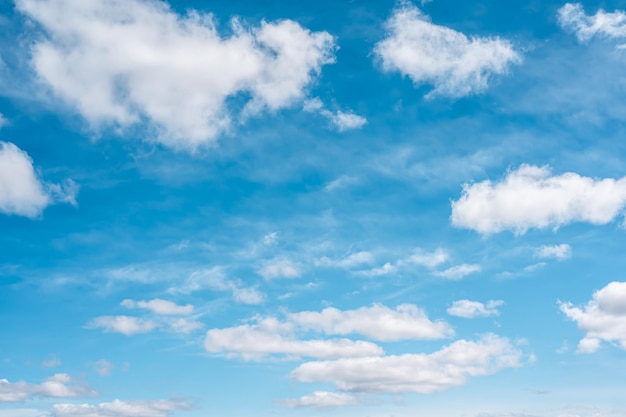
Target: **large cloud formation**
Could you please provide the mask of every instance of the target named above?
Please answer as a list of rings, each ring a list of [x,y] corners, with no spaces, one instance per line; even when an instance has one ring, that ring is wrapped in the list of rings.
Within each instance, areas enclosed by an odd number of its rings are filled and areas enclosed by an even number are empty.
[[[16,0],[17,9],[39,24],[43,30],[42,36],[34,42],[32,49],[32,65],[40,80],[57,96],[74,107],[94,127],[109,125],[125,128],[143,122],[154,128],[157,140],[169,147],[192,150],[211,141],[231,125],[232,107],[245,102],[240,115],[244,118],[264,110],[275,111],[305,100],[306,91],[323,65],[334,61],[335,39],[326,32],[312,32],[293,21],[263,22],[259,27],[249,28],[235,18],[230,23],[231,34],[225,37],[220,34],[211,15],[191,11],[185,16],[178,15],[165,3],[155,0]]]
[[[416,7],[408,2],[403,2],[394,11],[391,17],[386,21],[387,37],[375,46],[374,53],[381,60],[383,71],[397,71],[410,78],[416,84],[430,83],[434,88],[426,97],[443,96],[460,97],[479,92],[486,89],[491,78],[495,75],[505,74],[511,64],[519,62],[521,58],[509,41],[494,37],[480,37],[476,36],[469,38],[464,34],[443,26],[436,25]]]
[[[593,353],[600,347],[602,341],[615,343],[626,351],[626,282],[612,282],[594,293],[591,300],[583,308],[575,307],[571,302],[560,302],[560,309],[568,318],[576,322],[580,330],[586,333],[584,338],[579,342],[578,349],[579,353]]]
[[[619,179],[596,179],[569,172],[561,175],[552,175],[549,168],[522,164],[517,170],[510,171],[502,181],[494,183],[488,180],[478,183],[465,185],[461,197],[452,203],[451,223],[456,227],[471,229],[483,234],[491,234],[510,229],[517,234],[523,234],[530,228],[544,229],[548,227],[555,228],[573,222],[586,222],[598,225],[607,224],[620,214],[626,204],[626,177]]]

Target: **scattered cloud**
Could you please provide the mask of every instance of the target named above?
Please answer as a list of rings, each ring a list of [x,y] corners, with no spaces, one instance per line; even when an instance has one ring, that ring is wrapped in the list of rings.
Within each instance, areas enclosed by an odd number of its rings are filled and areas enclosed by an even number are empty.
[[[620,214],[626,204],[626,177],[617,180],[609,178],[603,179],[595,179],[581,176],[572,172],[553,176],[549,168],[522,164],[517,170],[510,171],[502,181],[494,183],[488,180],[473,184],[465,184],[460,199],[452,202],[451,222],[455,227],[471,229],[483,234],[492,234],[506,230],[510,230],[519,235],[523,234],[530,228],[543,229],[547,227],[557,228],[572,222],[586,222],[597,225],[607,224]]]
[[[375,45],[374,52],[381,62],[384,71],[397,71],[410,78],[416,84],[430,83],[434,88],[426,97],[446,96],[456,98],[480,92],[486,89],[493,76],[505,74],[511,64],[520,62],[521,58],[509,41],[494,37],[484,37],[474,36],[469,38],[464,34],[443,26],[436,25],[415,6],[408,2],[401,2],[386,22],[387,37]]]
[[[558,10],[557,16],[559,25],[564,29],[575,34],[579,42],[586,42],[595,37],[607,39],[622,39],[626,38],[626,12],[619,10],[608,13],[601,9],[597,11],[595,15],[591,16],[586,14],[581,3],[567,3]]]
[[[45,368],[51,368],[61,366],[62,362],[55,354],[51,355],[49,359],[44,360],[41,365]]]
[[[87,386],[73,383],[72,378],[67,374],[59,373],[47,379],[43,382],[39,384],[31,384],[23,381],[12,383],[5,379],[0,379],[0,403],[11,402],[21,402],[38,397],[61,398],[69,398],[93,396],[97,393]]]
[[[169,323],[171,331],[175,333],[188,334],[192,332],[200,329],[204,327],[204,324],[200,322],[195,320],[190,320],[181,318],[176,320]]]
[[[114,365],[110,362],[104,359],[101,359],[96,361],[93,365],[94,370],[101,376],[109,376],[114,368]]]
[[[188,304],[188,305],[181,306],[169,301],[157,298],[149,301],[135,301],[130,299],[126,299],[121,302],[121,306],[132,309],[137,308],[149,310],[155,314],[162,315],[189,315],[193,313],[194,309],[193,305]]]
[[[291,20],[263,22],[257,27],[249,27],[236,17],[230,21],[230,36],[220,35],[213,15],[191,10],[184,15],[176,14],[165,2],[141,0],[110,0],[77,4],[76,0],[17,0],[17,9],[42,27],[44,33],[32,46],[32,66],[38,77],[57,97],[71,105],[95,128],[108,125],[125,128],[147,121],[156,132],[156,141],[173,148],[193,150],[214,140],[218,135],[231,127],[233,116],[242,120],[266,110],[273,111],[292,106],[305,99],[308,89],[324,65],[334,62],[335,39],[328,32],[312,32]],[[249,95],[249,99],[237,114],[226,104],[229,98]]]
[[[304,103],[303,110],[310,112],[314,112],[318,113],[329,120],[334,127],[340,132],[362,128],[367,123],[367,119],[350,111],[345,112],[340,110],[332,111],[327,109],[319,98],[315,98],[308,100]]]
[[[139,401],[131,401],[127,402],[118,400],[96,404],[54,404],[51,414],[55,417],[141,417],[168,417],[172,412],[192,409],[190,404],[181,401],[167,400]]]
[[[273,318],[257,319],[254,324],[246,324],[235,327],[220,329],[212,329],[208,331],[205,340],[205,349],[211,353],[222,353],[229,357],[238,357],[245,360],[261,360],[270,357],[280,356],[290,359],[298,359],[302,357],[326,358],[375,356],[383,354],[383,349],[373,343],[362,341],[354,341],[347,339],[313,340],[299,340],[295,334],[295,326],[290,323],[281,322]]]
[[[267,280],[282,278],[296,278],[300,277],[301,273],[299,265],[298,265],[286,258],[275,258],[271,260],[265,261],[262,266],[258,271],[259,275],[260,275]]]
[[[329,182],[324,188],[325,191],[330,192],[338,190],[359,182],[359,178],[352,176],[343,175]]]
[[[536,257],[542,259],[555,259],[560,261],[562,260],[569,259],[572,255],[572,249],[570,245],[566,244],[560,244],[558,245],[545,245],[540,247],[536,249],[535,254]]]
[[[356,274],[368,277],[375,277],[387,275],[392,274],[398,271],[398,267],[387,261],[382,267],[378,267],[367,270],[361,270],[356,272]]]
[[[284,400],[279,402],[282,404],[290,407],[299,408],[309,407],[316,408],[332,408],[358,405],[362,402],[357,398],[351,395],[343,393],[338,393],[323,391],[315,391],[312,395],[304,396],[299,399],[291,400]]]
[[[448,314],[459,317],[468,318],[498,316],[500,313],[497,308],[505,304],[502,300],[490,300],[485,304],[475,301],[465,300],[460,300],[454,301],[451,307],[447,309]]]
[[[122,315],[116,316],[104,316],[98,317],[90,321],[87,325],[88,328],[101,328],[108,333],[120,333],[128,336],[143,333],[148,333],[155,329],[158,325],[155,321]]]
[[[277,232],[272,232],[267,234],[263,237],[263,241],[264,245],[269,246],[273,246],[277,244],[279,240],[279,233]]]
[[[434,275],[447,279],[452,280],[459,280],[470,274],[476,273],[481,271],[480,265],[472,264],[462,264],[455,266],[451,267],[442,271],[434,272]]]
[[[449,258],[448,253],[444,250],[440,248],[437,249],[433,252],[428,252],[422,249],[417,248],[414,252],[405,262],[426,267],[431,269],[436,267],[446,262]]]
[[[368,265],[374,263],[375,259],[372,253],[365,251],[361,251],[359,252],[353,253],[341,259],[333,260],[327,257],[323,257],[315,261],[316,266],[334,267],[344,269],[350,269],[364,265]]]
[[[302,364],[291,373],[292,378],[301,382],[331,382],[341,391],[369,393],[402,393],[406,392],[429,393],[445,390],[455,386],[463,385],[469,377],[493,374],[503,369],[521,366],[523,353],[507,339],[489,333],[476,341],[459,340],[431,354],[408,354],[388,356],[338,359],[331,361],[316,361]]]
[[[602,341],[614,343],[626,351],[626,282],[612,282],[594,293],[591,300],[582,308],[576,307],[570,302],[559,302],[560,309],[568,318],[577,323],[579,329],[585,333],[585,337],[578,344],[578,353],[593,353],[600,347]]]
[[[75,198],[78,188],[74,182],[69,180],[62,184],[45,183],[40,180],[33,166],[33,162],[29,155],[10,142],[0,142],[0,213],[23,216],[31,218],[38,218],[47,206],[57,203],[65,203],[76,204]]]
[[[306,311],[288,315],[288,320],[302,328],[308,330],[320,331],[328,335],[341,335],[358,334],[377,341],[394,341],[410,339],[437,339],[451,337],[454,333],[453,329],[443,321],[431,321],[423,310],[414,305],[408,304],[398,305],[395,310],[380,304],[375,304],[370,307],[364,307],[344,311],[331,307],[325,309],[320,312]]]

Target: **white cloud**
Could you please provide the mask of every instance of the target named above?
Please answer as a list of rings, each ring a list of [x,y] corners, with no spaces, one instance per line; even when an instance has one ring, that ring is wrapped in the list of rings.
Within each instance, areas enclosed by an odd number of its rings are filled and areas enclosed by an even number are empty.
[[[474,36],[468,39],[466,35],[443,26],[436,25],[416,7],[408,2],[403,2],[394,11],[392,15],[386,22],[387,37],[375,45],[374,52],[381,61],[383,70],[388,71],[398,71],[404,75],[410,77],[415,84],[429,83],[435,88],[426,97],[442,96],[459,97],[479,92],[486,89],[491,78],[495,75],[505,74],[511,64],[520,62],[521,58],[509,41],[494,37],[489,38]]]
[[[170,330],[176,333],[188,334],[205,326],[204,324],[198,321],[180,318],[170,323]]]
[[[43,183],[38,177],[33,166],[33,162],[29,155],[11,143],[0,142],[0,213],[23,216],[33,218],[40,216],[46,207],[57,202],[75,204],[75,198],[78,188],[70,179],[61,185],[57,184]]]
[[[375,356],[383,354],[383,349],[373,343],[362,341],[354,341],[347,339],[313,340],[300,340],[296,338],[294,325],[290,323],[284,323],[272,318],[259,319],[256,323],[221,329],[212,329],[207,332],[205,343],[205,349],[212,353],[223,353],[230,357],[239,357],[245,360],[260,360],[270,356],[278,355],[293,359],[302,357],[327,358]]]
[[[482,271],[480,265],[472,264],[462,264],[455,266],[451,267],[442,271],[434,272],[435,275],[451,280],[458,280],[463,278],[468,275]]]
[[[466,318],[484,317],[495,316],[501,314],[497,308],[505,303],[501,300],[490,300],[485,304],[475,301],[466,300],[466,299],[464,300],[460,300],[454,301],[451,307],[447,309],[448,314],[455,316]]]
[[[306,311],[288,315],[288,320],[307,330],[321,331],[329,335],[346,335],[355,333],[379,341],[394,341],[410,339],[438,339],[452,336],[455,331],[444,321],[431,321],[423,310],[414,305],[406,304],[397,306],[395,311],[381,304],[374,304],[373,306],[344,311],[329,307],[320,312]]]
[[[97,394],[87,386],[73,383],[72,378],[67,374],[56,374],[39,384],[32,384],[21,381],[13,384],[6,379],[0,379],[0,403],[7,402],[20,402],[32,399],[36,397],[71,398],[85,396],[92,396]]]
[[[350,111],[345,112],[337,109],[335,112],[329,110],[325,108],[321,100],[318,97],[308,100],[304,103],[303,110],[309,112],[316,112],[328,119],[331,123],[340,133],[348,130],[359,129],[363,127],[367,123],[367,119]]]
[[[359,182],[359,178],[352,176],[343,175],[328,183],[324,188],[325,191],[330,192],[340,189],[344,188],[352,184],[355,184]]]
[[[576,322],[580,330],[585,332],[585,336],[578,345],[578,352],[583,353],[593,353],[600,347],[601,341],[614,342],[626,351],[626,282],[612,282],[594,293],[591,300],[582,308],[576,307],[570,302],[559,302],[561,311],[570,319]]]
[[[231,36],[222,36],[212,15],[190,10],[184,16],[176,14],[166,3],[155,0],[107,0],[92,2],[77,0],[17,0],[17,9],[39,24],[44,29],[44,35],[35,41],[32,48],[32,65],[40,80],[57,96],[74,107],[94,127],[110,125],[125,128],[146,121],[155,129],[158,141],[173,148],[194,149],[215,139],[217,135],[229,129],[234,115],[242,119],[265,110],[274,111],[297,104],[305,99],[307,90],[323,66],[334,61],[335,39],[326,32],[312,32],[291,20],[264,22],[258,27],[250,28],[234,17],[230,24]],[[226,102],[232,96],[251,97],[237,116]]]
[[[338,393],[323,391],[315,391],[312,395],[304,396],[299,399],[293,400],[286,400],[280,401],[280,403],[290,407],[296,407],[331,408],[358,405],[362,402],[357,398],[351,395],[343,393]]]
[[[319,266],[335,267],[345,269],[351,269],[359,266],[371,264],[375,262],[375,258],[370,252],[364,251],[353,253],[341,259],[333,260],[327,257],[323,257],[315,261],[315,264]]]
[[[459,340],[431,354],[408,354],[378,357],[350,358],[327,361],[308,362],[301,365],[290,374],[292,378],[301,382],[332,382],[342,391],[372,393],[401,393],[405,392],[428,393],[445,390],[465,383],[468,377],[493,374],[505,368],[521,366],[522,352],[511,344],[508,339],[491,334],[476,341]]]
[[[147,320],[139,318],[122,315],[117,316],[104,316],[98,317],[90,321],[87,325],[88,328],[101,328],[108,333],[120,333],[128,336],[141,333],[149,333],[157,327],[157,323],[151,320]]]
[[[446,251],[440,248],[437,249],[433,252],[428,252],[418,248],[414,252],[405,262],[427,267],[432,269],[447,261],[449,257]]]
[[[263,237],[263,241],[264,245],[269,246],[273,246],[277,244],[279,240],[279,236],[278,238],[279,233],[277,232],[272,232],[267,234]]]
[[[570,245],[566,244],[560,244],[558,245],[545,245],[538,248],[535,253],[535,257],[542,259],[549,259],[564,260],[570,258],[572,254],[572,250]]]
[[[356,273],[363,276],[370,277],[375,277],[387,275],[397,272],[398,268],[397,266],[387,262],[382,267],[378,267],[367,270],[357,271]]]
[[[591,16],[586,14],[583,7],[580,3],[567,3],[558,10],[557,17],[560,26],[566,30],[574,33],[580,42],[586,42],[595,37],[614,39],[626,38],[626,13],[620,10],[610,13],[608,13],[601,9],[597,11],[595,15]]]
[[[268,280],[279,278],[298,278],[301,274],[300,269],[298,265],[287,259],[283,258],[277,258],[266,261],[258,271],[259,275]]]
[[[552,176],[549,168],[529,165],[522,165],[516,170],[508,172],[505,179],[495,184],[488,180],[473,184],[465,184],[460,199],[452,202],[451,222],[455,227],[472,229],[483,234],[490,234],[512,229],[517,234],[523,234],[530,228],[543,229],[547,227],[557,228],[572,222],[587,222],[598,225],[607,224],[620,214],[626,204],[626,177],[617,180],[609,178],[603,179],[595,179],[572,173]]]
[[[140,308],[149,310],[156,314],[163,315],[188,315],[193,313],[194,309],[193,305],[188,304],[188,305],[181,306],[169,301],[157,298],[149,301],[137,301],[126,299],[121,302],[121,305],[128,308]]]
[[[134,401],[126,402],[118,400],[113,400],[115,401],[96,404],[54,404],[51,414],[55,417],[166,417],[175,411],[188,410],[191,408],[189,404],[181,401],[164,400],[142,401]]]

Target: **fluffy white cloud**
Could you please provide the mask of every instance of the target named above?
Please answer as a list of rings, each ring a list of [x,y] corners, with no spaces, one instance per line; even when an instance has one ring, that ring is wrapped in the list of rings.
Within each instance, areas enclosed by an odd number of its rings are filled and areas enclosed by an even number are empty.
[[[535,256],[541,259],[551,259],[564,260],[570,258],[572,254],[572,250],[570,245],[566,244],[560,244],[558,245],[545,245],[538,248],[535,253]]]
[[[358,129],[362,127],[367,123],[367,119],[350,111],[345,112],[340,110],[334,112],[327,109],[319,98],[314,98],[305,102],[303,108],[305,111],[318,113],[329,120],[332,124],[340,133],[349,130]]]
[[[460,300],[454,301],[451,307],[447,309],[448,314],[459,317],[468,318],[495,316],[500,314],[497,308],[505,303],[501,300],[490,300],[485,304],[475,301],[466,300],[466,299],[464,300]]]
[[[70,398],[85,396],[92,396],[97,394],[87,386],[73,383],[72,378],[67,374],[56,374],[39,384],[32,384],[21,381],[13,384],[6,379],[0,379],[0,403],[7,402],[19,402],[28,400],[37,397]]]
[[[483,234],[490,234],[512,229],[517,234],[523,234],[530,228],[542,229],[548,227],[556,228],[572,222],[587,222],[598,225],[607,224],[620,214],[626,204],[626,178],[616,179],[595,179],[581,176],[575,173],[568,173],[552,176],[549,168],[527,165],[522,165],[516,170],[510,171],[503,180],[495,184],[488,180],[473,184],[465,184],[460,199],[452,202],[451,222],[455,227],[472,229]]]
[[[406,304],[397,306],[395,310],[380,304],[374,304],[373,306],[344,311],[330,307],[325,309],[320,312],[306,311],[288,315],[288,320],[307,330],[320,331],[330,335],[338,335],[359,334],[373,340],[384,341],[393,341],[411,339],[436,339],[449,337],[454,334],[453,329],[446,323],[442,321],[431,321],[423,310],[414,305]]]
[[[102,328],[105,332],[114,333],[120,333],[128,336],[141,333],[147,333],[155,329],[158,325],[155,321],[122,315],[117,316],[102,316],[94,319],[86,326],[89,328]]]
[[[495,37],[489,38],[474,36],[468,39],[466,35],[446,27],[436,25],[416,7],[408,2],[402,2],[385,24],[388,36],[375,46],[374,52],[380,60],[385,71],[398,71],[404,75],[410,77],[415,84],[429,83],[435,87],[426,97],[441,96],[460,97],[485,90],[492,76],[506,73],[510,64],[519,62],[521,58],[509,41]]]
[[[192,407],[189,404],[181,401],[164,400],[144,401],[134,401],[126,402],[118,400],[96,404],[54,404],[51,414],[55,417],[166,417],[175,411],[188,410]]]
[[[212,353],[224,353],[228,356],[241,358],[245,360],[258,360],[271,356],[281,355],[293,359],[302,357],[327,358],[374,356],[383,354],[383,349],[373,343],[362,341],[354,341],[347,339],[313,340],[300,340],[296,338],[294,325],[290,323],[283,323],[273,318],[259,319],[256,323],[221,329],[212,329],[208,331],[205,340],[205,349]]]
[[[299,399],[293,400],[284,400],[279,402],[290,407],[302,407],[325,408],[332,408],[356,405],[358,405],[362,402],[357,398],[351,395],[343,393],[338,393],[323,391],[315,391],[312,395],[304,396]]]
[[[576,307],[570,302],[559,302],[561,311],[570,319],[576,322],[580,330],[585,332],[585,336],[578,345],[578,352],[583,353],[593,353],[600,347],[602,341],[613,342],[619,345],[622,349],[626,350],[626,282],[612,282],[594,293],[591,300],[582,308]]]
[[[431,354],[410,354],[376,357],[338,359],[333,361],[324,361],[308,362],[301,365],[290,374],[293,379],[303,382],[332,382],[342,391],[374,393],[399,393],[406,392],[429,393],[440,391],[464,384],[468,377],[492,374],[502,369],[520,366],[523,355],[521,351],[510,343],[508,339],[491,334],[476,341],[459,340]]]
[[[193,305],[188,304],[188,305],[181,306],[169,301],[157,298],[149,301],[137,301],[126,299],[121,302],[121,305],[128,308],[140,308],[149,310],[156,314],[163,315],[188,315],[193,313],[194,309]]]
[[[301,275],[300,268],[296,263],[284,258],[276,258],[271,260],[266,261],[258,271],[259,275],[268,280],[279,278],[296,278]]]
[[[435,275],[451,280],[458,280],[463,278],[468,275],[482,271],[480,265],[472,264],[462,264],[455,266],[451,267],[442,271],[434,272]]]
[[[183,16],[172,11],[166,3],[156,0],[105,0],[96,2],[79,0],[16,0],[17,9],[41,26],[45,33],[32,44],[32,65],[42,83],[46,84],[54,94],[77,109],[92,126],[114,125],[124,128],[146,121],[155,129],[157,140],[169,147],[191,149],[210,142],[231,125],[233,106],[225,104],[230,97],[250,97],[240,113],[242,120],[266,109],[273,111],[301,102],[306,97],[306,91],[323,66],[334,61],[335,39],[326,32],[312,32],[291,20],[264,22],[258,27],[249,28],[236,18],[231,19],[230,36],[221,36],[212,15],[191,11]]]
[[[595,37],[614,39],[626,38],[626,13],[620,10],[610,13],[608,13],[601,9],[597,11],[595,15],[591,16],[586,14],[583,7],[580,3],[567,3],[558,10],[557,17],[560,26],[566,30],[574,33],[580,42],[585,42]]]
[[[11,143],[0,142],[0,213],[19,215],[31,218],[37,218],[48,205],[58,202],[75,204],[75,196],[77,192],[77,185],[69,180],[62,184],[43,183],[38,177],[33,166],[33,162],[29,155]]]

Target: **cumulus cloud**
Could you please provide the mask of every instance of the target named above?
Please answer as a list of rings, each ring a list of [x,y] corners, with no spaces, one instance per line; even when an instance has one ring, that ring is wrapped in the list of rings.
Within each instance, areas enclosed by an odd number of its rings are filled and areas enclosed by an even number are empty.
[[[87,326],[89,328],[101,328],[108,333],[120,333],[128,336],[143,333],[148,333],[155,329],[158,325],[155,321],[122,315],[116,316],[100,316],[90,321]]]
[[[212,353],[223,353],[230,357],[239,357],[245,360],[258,360],[273,356],[280,356],[293,359],[302,357],[325,358],[375,356],[383,354],[382,348],[372,343],[363,341],[354,341],[347,339],[313,340],[299,340],[295,334],[294,324],[281,322],[273,318],[265,318],[254,323],[228,328],[208,330],[205,340],[205,349]]]
[[[323,391],[315,391],[312,395],[304,396],[299,399],[279,401],[282,404],[291,407],[333,408],[340,407],[358,405],[362,402],[357,398],[351,395],[343,393],[338,393]]]
[[[608,13],[601,9],[597,11],[595,15],[587,15],[584,10],[583,6],[579,3],[567,3],[558,10],[557,16],[559,25],[564,29],[575,34],[579,42],[586,42],[595,37],[607,39],[621,39],[626,38],[626,12],[619,10],[614,12]]]
[[[191,10],[185,15],[176,14],[166,3],[156,0],[108,0],[93,2],[78,0],[16,0],[17,9],[38,24],[43,29],[32,45],[32,66],[40,80],[58,97],[72,106],[94,127],[111,126],[124,128],[146,122],[155,129],[157,141],[174,148],[194,149],[213,140],[230,127],[234,116],[242,120],[265,110],[274,111],[297,104],[306,98],[307,90],[325,65],[334,61],[335,39],[326,32],[312,32],[291,20],[261,23],[259,27],[248,27],[236,17],[232,19],[228,37],[221,34],[212,15]],[[250,97],[242,107],[235,109],[244,97]],[[235,98],[235,103],[227,104],[229,98]]]
[[[428,393],[445,390],[455,386],[463,385],[469,377],[493,374],[505,368],[517,367],[522,364],[523,353],[507,339],[493,334],[483,336],[477,341],[458,340],[440,350],[430,354],[408,354],[377,357],[347,358],[330,361],[316,361],[302,364],[291,373],[292,378],[301,382],[331,382],[341,391],[371,393],[401,393],[405,392]]]
[[[580,330],[585,332],[585,336],[578,345],[578,353],[593,353],[600,347],[602,341],[614,343],[626,351],[626,282],[612,282],[594,293],[591,300],[584,307],[576,307],[570,302],[559,302],[561,311],[570,319],[576,322]]]
[[[325,309],[320,312],[306,311],[288,315],[288,320],[304,329],[324,332],[329,335],[338,335],[359,334],[373,340],[384,341],[394,341],[410,339],[438,339],[452,336],[455,332],[448,324],[442,321],[431,321],[423,310],[414,305],[406,304],[397,306],[395,310],[380,304],[374,304],[373,306],[344,311],[330,307]]]
[[[62,184],[54,184],[42,182],[39,178],[33,166],[33,162],[29,155],[10,142],[0,142],[0,213],[23,216],[31,218],[39,217],[47,206],[56,203],[65,203],[76,204],[75,197],[78,189],[75,183],[69,180]]]
[[[434,274],[440,277],[451,280],[458,280],[463,278],[468,275],[482,271],[480,265],[472,264],[462,264],[455,266],[451,267],[442,271],[433,272]]]
[[[258,271],[259,275],[268,280],[280,278],[298,278],[301,274],[300,267],[296,264],[288,259],[282,258],[276,258],[271,260],[265,261]]]
[[[564,260],[570,258],[572,254],[572,250],[570,245],[566,244],[560,244],[558,245],[544,245],[536,249],[535,254],[536,257],[542,259],[549,259]]]
[[[32,399],[38,397],[63,398],[72,398],[86,396],[94,396],[96,393],[86,385],[74,384],[71,377],[67,374],[58,373],[39,384],[31,384],[23,381],[12,383],[5,379],[0,379],[0,403],[7,402],[20,402]]]
[[[447,252],[441,248],[437,248],[434,252],[428,252],[422,249],[418,248],[414,252],[405,262],[409,263],[422,266],[432,269],[444,263],[448,260],[449,256]]]
[[[149,310],[156,314],[163,315],[188,315],[193,313],[194,309],[193,305],[190,304],[182,306],[169,301],[157,298],[149,301],[135,301],[130,299],[126,299],[121,302],[121,305],[128,308],[137,308]]]
[[[134,401],[127,402],[118,400],[96,404],[54,404],[51,414],[55,417],[166,417],[176,411],[188,410],[192,407],[186,402],[170,400]]]
[[[340,110],[331,111],[325,107],[319,98],[314,98],[304,103],[303,110],[310,112],[316,112],[328,119],[335,128],[340,132],[362,128],[367,123],[367,119],[350,111],[345,112]]]
[[[496,316],[500,314],[498,308],[505,303],[501,300],[490,300],[485,304],[475,301],[471,301],[466,299],[464,300],[458,300],[453,302],[452,306],[447,309],[448,314],[459,317],[468,318],[483,317]]]
[[[518,234],[523,234],[530,228],[543,229],[549,227],[556,228],[572,222],[586,222],[597,225],[607,224],[622,212],[626,202],[626,178],[616,179],[596,179],[569,172],[561,175],[552,175],[549,168],[522,164],[517,170],[510,171],[502,181],[494,183],[488,180],[473,184],[465,184],[460,199],[452,202],[451,222],[455,227],[471,229],[483,234],[494,234],[508,229]]]
[[[384,71],[397,71],[410,78],[416,84],[431,84],[434,88],[426,97],[444,96],[461,97],[485,90],[493,76],[505,74],[511,64],[520,62],[521,58],[509,41],[496,37],[482,37],[474,36],[469,38],[464,34],[443,26],[436,25],[415,6],[408,2],[402,2],[386,22],[387,37],[375,45],[374,52],[381,62]]]

